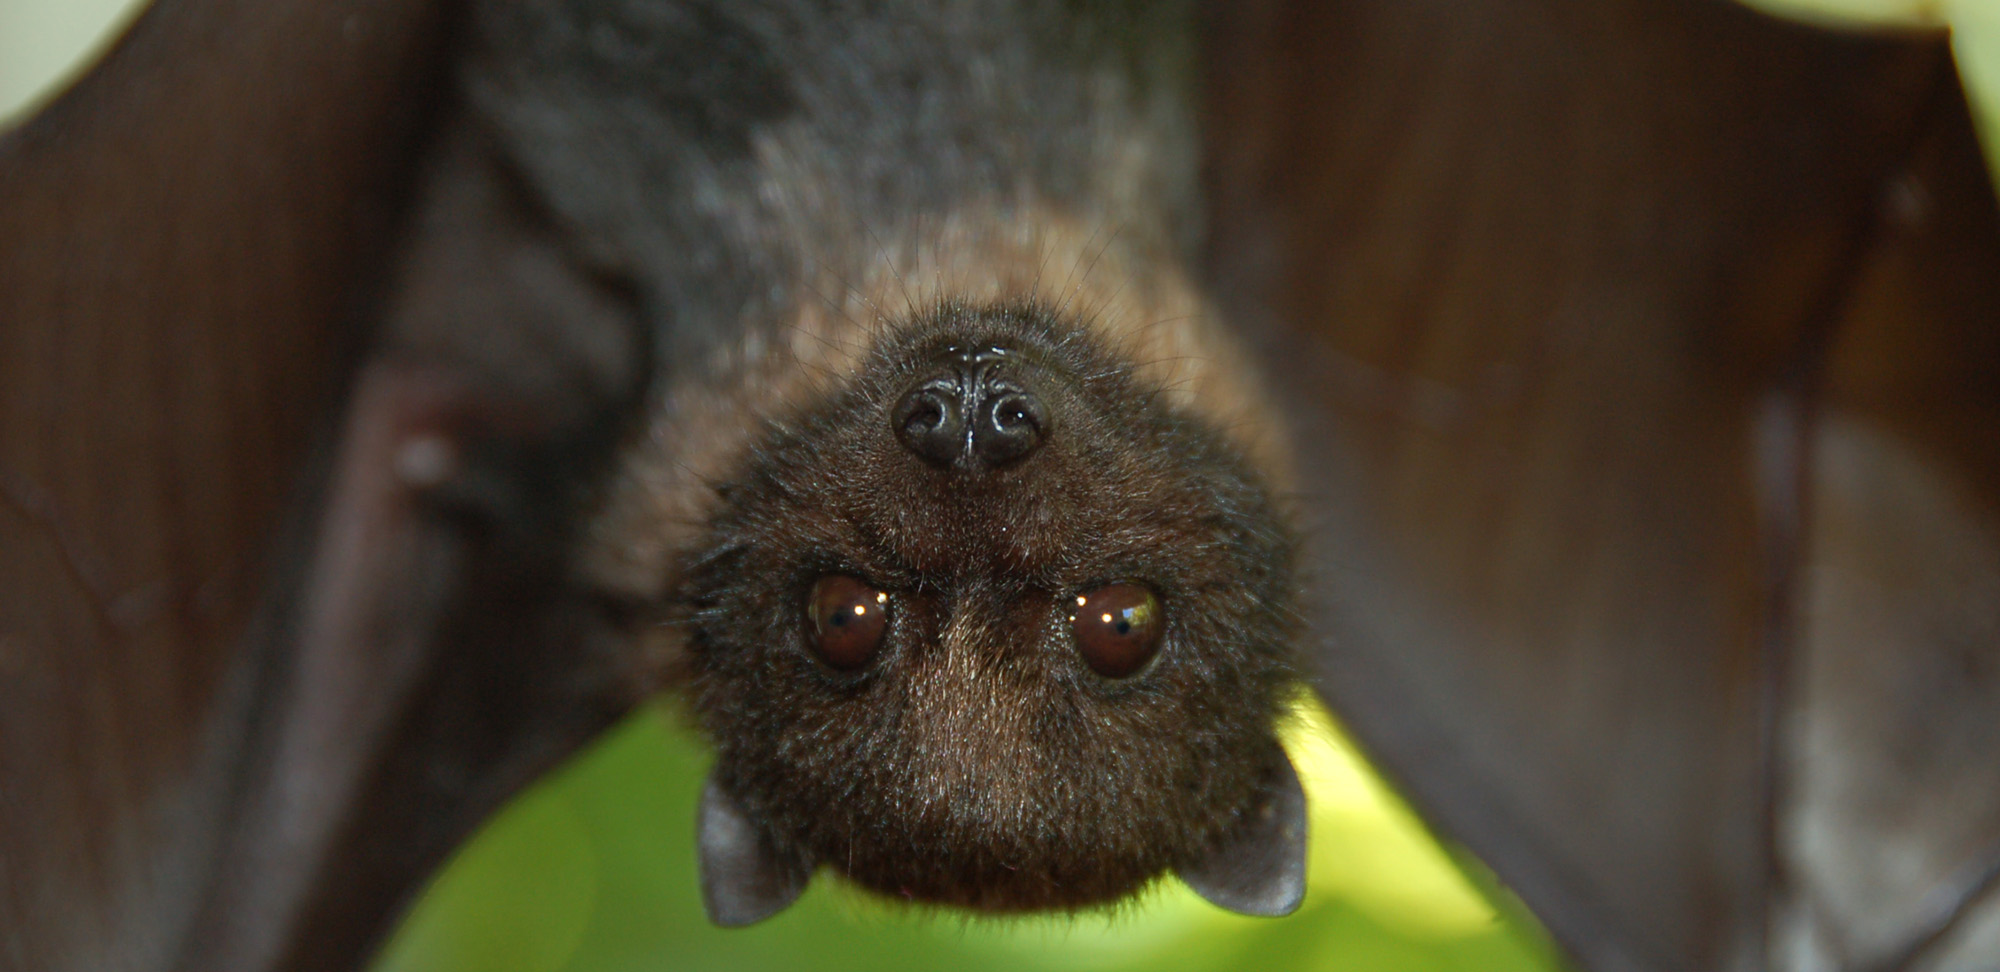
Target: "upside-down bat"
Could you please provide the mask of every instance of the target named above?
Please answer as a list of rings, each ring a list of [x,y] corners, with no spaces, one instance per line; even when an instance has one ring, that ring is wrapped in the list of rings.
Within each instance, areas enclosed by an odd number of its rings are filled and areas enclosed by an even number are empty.
[[[348,311],[369,323],[365,354],[308,523],[281,553],[272,625],[232,672],[200,757],[227,797],[194,818],[228,821],[156,870],[184,913],[134,947],[54,930],[16,950],[111,964],[237,969],[334,964],[364,945],[396,902],[362,887],[406,887],[427,865],[394,850],[413,833],[443,834],[649,692],[680,691],[719,755],[699,816],[703,892],[716,922],[742,925],[784,907],[822,866],[887,895],[1001,913],[1110,905],[1170,871],[1217,904],[1256,915],[1290,913],[1304,894],[1305,804],[1275,730],[1298,673],[1294,533],[1284,509],[1287,452],[1260,380],[1196,282],[1200,237],[1192,4],[686,2],[599,0],[537,4],[481,1],[458,17],[417,161],[399,173],[408,209]],[[401,20],[341,22],[343,43],[419,46],[425,18],[409,9]],[[193,299],[226,288],[231,240],[219,258],[187,245]],[[144,52],[176,14],[171,7],[141,21],[126,49]],[[237,37],[271,38],[310,27],[282,21]],[[249,138],[247,155],[298,188]],[[277,113],[266,124],[310,127],[311,116]]]
[[[1114,902],[1170,869],[1218,904],[1262,915],[1290,912],[1303,894],[1304,800],[1273,730],[1292,679],[1296,615],[1291,532],[1278,501],[1284,453],[1256,376],[1191,278],[1197,205],[1188,5],[669,3],[650,0],[477,4],[463,81],[471,116],[520,194],[562,229],[562,251],[622,286],[657,355],[659,379],[586,512],[576,569],[643,618],[640,668],[686,694],[719,759],[701,810],[702,878],[711,917],[725,925],[752,921],[789,902],[819,864],[886,894],[1001,912]]]
[[[890,403],[873,452],[941,481],[977,475],[933,463],[961,407],[1081,391],[987,368],[974,345],[895,365],[895,335],[972,323],[1074,334],[1212,432],[1217,453],[1177,452],[1131,482],[1231,454],[1298,513],[1302,661],[1318,689],[1432,821],[1485,856],[1587,969],[1991,967],[1994,889],[1993,568],[1995,229],[1989,188],[1935,42],[1831,39],[1714,2],[1599,0],[1214,4],[1206,19],[1204,225],[1180,150],[1176,29],[1079,3],[1085,22],[1151,29],[1033,40],[937,48],[934,33],[680,5],[614,7],[594,28],[556,10],[401,0],[159,0],[93,75],[0,145],[0,962],[5,969],[351,969],[411,891],[486,809],[657,687],[685,687],[726,752],[708,832],[719,916],[744,920],[782,902],[811,862],[890,891],[950,898],[924,873],[882,874],[826,845],[856,817],[806,818],[731,763],[867,784],[832,762],[870,727],[839,720],[820,738],[744,725],[727,708],[746,673],[810,700],[937,687],[1022,690],[955,671],[941,604],[1037,613],[1033,598],[985,584],[912,590],[880,564],[885,532],[775,579],[803,530],[868,521],[847,507],[775,521],[790,476],[846,476],[839,454],[752,475],[830,433],[812,420]],[[1185,597],[1136,561],[1039,589],[1156,602],[1169,626],[1152,659],[1124,680],[1094,670],[1066,613],[1041,604],[1043,672],[1067,671],[1085,701],[1173,674]],[[1180,302],[1202,315],[1183,335],[1221,340],[1190,268],[1200,239],[1205,277],[1271,381],[1264,397],[1194,383],[1248,369],[1169,370]],[[1019,408],[971,450],[996,482],[1075,446],[1076,413]],[[942,709],[886,734],[922,762]],[[812,97],[865,89],[899,95],[894,115]],[[1042,97],[1047,66],[1090,82],[1078,101]],[[917,781],[946,788],[979,772],[1033,776],[1014,759]],[[909,804],[883,816],[920,838],[940,823]],[[1070,512],[1114,510],[1089,491],[1045,497]],[[724,643],[770,668],[704,668]],[[821,88],[735,84],[825,71]],[[1051,885],[1001,877],[1005,907]],[[969,705],[977,730],[1033,730]],[[730,760],[731,742],[803,747]],[[660,88],[620,86],[663,56]],[[1268,448],[1275,412],[1302,448]],[[938,101],[921,94],[925,75],[957,80]],[[671,392],[716,405],[712,422]]]

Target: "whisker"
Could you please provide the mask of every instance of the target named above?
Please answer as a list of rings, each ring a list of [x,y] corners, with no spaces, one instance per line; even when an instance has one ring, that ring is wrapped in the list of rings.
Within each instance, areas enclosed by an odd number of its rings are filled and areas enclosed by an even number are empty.
[[[1077,281],[1077,290],[1080,291],[1084,283],[1088,281],[1095,267],[1109,249],[1118,239],[1124,227],[1121,223],[1113,231],[1110,237],[1091,259],[1088,265],[1084,269],[1083,277]],[[1058,309],[1058,313],[1067,309],[1070,299],[1074,296],[1074,292],[1069,296],[1065,297],[1063,307]],[[1097,234],[1093,233],[1093,241]]]
[[[896,281],[906,303],[906,307],[913,319],[918,316],[917,307],[907,284],[890,255],[887,248],[876,235],[872,228],[863,226],[864,231],[876,245],[878,255],[892,277]]]

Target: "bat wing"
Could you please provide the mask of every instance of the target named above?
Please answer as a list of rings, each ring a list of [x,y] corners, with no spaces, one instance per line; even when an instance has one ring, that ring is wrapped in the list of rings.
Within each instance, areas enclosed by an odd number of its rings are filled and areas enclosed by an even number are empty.
[[[559,555],[578,483],[605,452],[644,380],[616,291],[575,267],[460,139],[428,135],[451,110],[437,101],[444,3],[161,1],[79,85],[0,147],[0,479],[0,945],[0,967],[25,970],[355,968],[419,882],[484,811],[629,705],[601,648],[617,612],[568,586]],[[464,282],[480,275],[513,281],[474,301]]]
[[[439,14],[430,4],[166,2],[144,14],[101,66],[49,109],[0,141],[0,433],[0,642],[9,675],[0,678],[0,940],[0,966],[19,969],[168,968],[207,886],[245,756],[248,700],[276,643],[281,577],[296,563],[281,551],[295,494],[338,402],[357,337],[347,317],[351,284],[381,246],[417,117],[406,91],[420,80]]]
[[[1879,595],[1872,618],[1948,615],[1956,620],[1902,636],[1903,658],[1847,636],[1824,557],[1844,557],[1878,589],[1893,562],[1866,548],[1914,517],[1933,535],[1993,536],[1994,484],[1958,492],[1963,519],[1861,500],[1858,479],[1828,490],[1829,463],[1857,477],[1867,451],[1816,411],[1846,378],[1938,342],[1971,355],[1933,383],[1928,427],[1983,428],[1996,361],[1989,333],[1957,322],[1994,319],[1994,270],[1991,221],[1957,228],[1928,252],[1956,275],[1934,319],[1856,322],[1890,305],[1855,306],[1890,244],[1881,203],[1928,126],[1963,115],[1937,43],[1824,35],[1721,3],[1553,1],[1528,3],[1275,5],[1220,14],[1210,69],[1214,267],[1232,314],[1267,331],[1265,348],[1300,439],[1320,686],[1334,708],[1436,825],[1486,858],[1586,968],[1656,970],[1762,968],[1814,893],[1837,898],[1823,926],[1878,911],[1896,892],[1859,890],[1859,854],[1838,881],[1799,875],[1812,786],[1845,786],[1841,836],[1861,843],[1920,830],[1895,814],[1977,793],[1950,845],[1904,885],[1950,895],[1988,873],[1998,799],[1968,740],[1994,741],[1991,677],[1964,691],[1835,700],[1817,685],[1838,653],[1872,660],[1876,678],[1934,668],[1992,619],[1994,595]],[[1849,761],[1830,740],[1895,721],[1910,752],[1941,740],[1917,712],[1950,701],[1957,760]],[[1817,767],[1799,768],[1801,685],[1815,686]],[[1945,465],[1954,489],[1996,466],[1988,446]],[[1991,213],[1982,180],[1960,176],[1945,207]],[[1862,790],[1916,787],[1899,807],[1857,805]],[[1901,545],[1904,561],[1955,550],[1970,563],[1969,547]],[[1911,903],[1892,938],[1922,932]]]

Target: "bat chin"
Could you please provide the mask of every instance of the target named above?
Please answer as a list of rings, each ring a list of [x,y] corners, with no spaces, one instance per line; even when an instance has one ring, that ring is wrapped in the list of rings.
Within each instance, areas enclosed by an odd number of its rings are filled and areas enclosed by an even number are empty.
[[[1295,770],[1281,752],[1269,761],[1248,803],[1235,809],[1216,836],[1179,854],[1186,861],[1162,867],[1156,861],[1175,852],[1160,847],[1146,848],[1138,857],[1096,856],[1097,868],[1059,883],[1043,868],[1019,865],[991,866],[961,852],[943,860],[910,854],[869,855],[869,870],[859,873],[848,863],[820,859],[773,830],[712,776],[703,791],[697,825],[700,882],[708,918],[720,927],[745,927],[781,913],[801,896],[823,863],[850,881],[890,899],[968,909],[991,914],[1080,911],[1109,905],[1128,897],[1170,870],[1209,903],[1247,916],[1287,916],[1301,904],[1305,892],[1306,802]],[[1063,848],[1063,857],[1075,860],[1074,849]]]

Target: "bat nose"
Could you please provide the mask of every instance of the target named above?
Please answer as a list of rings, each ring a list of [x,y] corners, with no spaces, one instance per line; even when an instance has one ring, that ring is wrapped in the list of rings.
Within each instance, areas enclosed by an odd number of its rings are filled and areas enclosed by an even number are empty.
[[[1049,412],[1004,349],[989,348],[974,352],[952,347],[941,356],[941,368],[919,382],[900,399],[891,416],[896,434],[906,448],[933,465],[949,468],[996,468],[1024,459],[1041,445],[1050,431]]]

